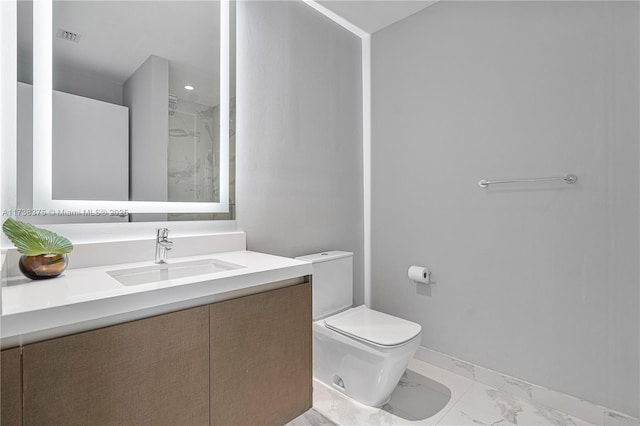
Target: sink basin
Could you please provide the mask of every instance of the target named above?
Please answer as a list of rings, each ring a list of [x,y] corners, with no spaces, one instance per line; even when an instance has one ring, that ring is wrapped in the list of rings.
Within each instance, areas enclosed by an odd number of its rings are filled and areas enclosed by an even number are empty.
[[[145,267],[108,271],[107,273],[122,284],[127,286],[144,284],[200,275],[218,273],[243,268],[244,266],[222,261],[215,259],[200,260],[176,263],[159,264]]]

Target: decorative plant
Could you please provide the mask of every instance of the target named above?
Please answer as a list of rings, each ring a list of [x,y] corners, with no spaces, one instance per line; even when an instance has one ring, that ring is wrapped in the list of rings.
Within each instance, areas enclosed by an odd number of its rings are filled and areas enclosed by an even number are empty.
[[[73,250],[73,245],[67,238],[48,230],[36,227],[27,223],[8,218],[3,224],[2,229],[5,234],[15,246],[18,252],[25,256],[54,255],[67,254]]]

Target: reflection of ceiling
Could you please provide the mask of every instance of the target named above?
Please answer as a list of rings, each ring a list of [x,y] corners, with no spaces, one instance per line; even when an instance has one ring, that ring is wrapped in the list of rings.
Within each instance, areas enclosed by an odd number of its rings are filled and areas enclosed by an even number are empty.
[[[319,0],[320,4],[348,21],[368,33],[373,33],[385,27],[403,19],[436,2],[438,0],[330,0]]]
[[[122,85],[151,54],[170,60],[170,90],[179,97],[208,104],[219,97],[219,24],[220,18],[218,1],[57,1],[53,1],[54,63],[100,75],[105,79]],[[58,28],[82,34],[79,44],[54,37]],[[19,38],[30,39],[30,25],[24,25],[19,20]],[[188,92],[182,88],[187,84],[193,85],[197,91]],[[31,18],[28,14],[22,13],[19,19]],[[20,32],[22,28],[28,29],[25,35]],[[202,102],[204,96],[209,102]]]

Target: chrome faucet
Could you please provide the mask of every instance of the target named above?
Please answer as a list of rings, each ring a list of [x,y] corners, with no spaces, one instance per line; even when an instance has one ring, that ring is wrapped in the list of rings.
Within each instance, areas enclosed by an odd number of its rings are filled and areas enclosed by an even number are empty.
[[[168,240],[169,229],[165,228],[157,228],[156,244],[155,259],[155,263],[160,264],[166,263],[166,252],[172,248],[173,242]]]

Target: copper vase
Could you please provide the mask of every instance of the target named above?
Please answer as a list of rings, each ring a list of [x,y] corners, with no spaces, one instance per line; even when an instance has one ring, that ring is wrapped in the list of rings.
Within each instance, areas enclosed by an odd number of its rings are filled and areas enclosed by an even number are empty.
[[[67,254],[41,254],[43,255],[31,256],[22,255],[19,261],[19,270],[27,277],[34,280],[44,279],[57,277],[65,270],[68,264],[68,258]]]

